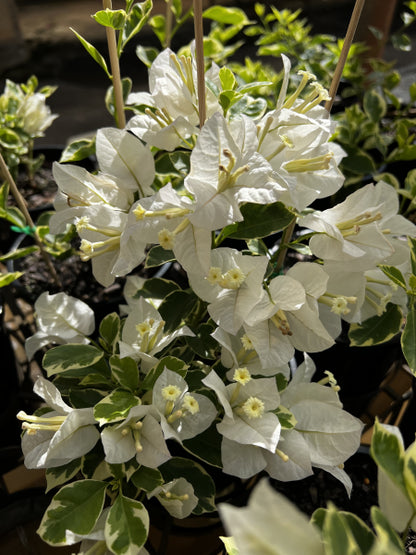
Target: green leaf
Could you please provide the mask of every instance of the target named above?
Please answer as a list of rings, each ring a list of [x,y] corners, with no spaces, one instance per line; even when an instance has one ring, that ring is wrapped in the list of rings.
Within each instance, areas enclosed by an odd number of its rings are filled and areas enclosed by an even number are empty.
[[[136,54],[140,61],[144,63],[146,67],[150,68],[152,64],[156,58],[159,53],[159,50],[153,47],[146,47],[139,45],[136,49]]]
[[[147,539],[149,527],[149,516],[143,504],[136,500],[134,500],[120,494],[110,508],[106,521],[104,533],[107,545],[113,554],[120,555],[134,555],[138,554]]]
[[[416,510],[416,442],[413,442],[410,447],[406,450],[404,458],[404,468],[403,473],[407,494],[413,506],[414,510]]]
[[[105,99],[105,103],[108,111],[114,118],[117,115],[116,110],[114,87],[111,85],[106,92]],[[121,79],[122,91],[122,97],[125,104],[127,98],[131,91],[132,86],[132,82],[130,78],[126,77]]]
[[[215,467],[222,468],[221,451],[221,437],[216,428],[215,422],[207,430],[188,440],[183,440],[183,445],[185,449],[200,459]]]
[[[62,163],[69,162],[74,162],[82,160],[91,156],[95,155],[95,137],[91,139],[86,138],[80,139],[72,142],[66,147],[62,153],[59,161]]]
[[[210,19],[224,24],[231,25],[245,25],[250,23],[244,11],[239,8],[218,6],[213,6],[203,11],[203,18]]]
[[[116,422],[125,419],[131,408],[141,404],[140,399],[131,393],[120,389],[116,389],[94,406],[94,417],[99,423],[101,425],[112,422]]]
[[[346,526],[354,537],[356,543],[359,547],[364,555],[369,553],[375,541],[375,535],[367,525],[355,514],[343,511],[340,511],[340,514]]]
[[[96,12],[92,17],[96,22],[103,26],[118,30],[123,28],[126,17],[126,14],[124,10],[112,10],[107,8],[107,9]]]
[[[226,67],[222,67],[219,72],[219,76],[222,88],[224,91],[229,90],[234,90],[237,84],[236,81],[235,77],[233,73],[230,69]]]
[[[193,487],[195,495],[198,497],[198,504],[193,511],[194,514],[200,514],[215,511],[215,486],[211,477],[201,465],[189,459],[178,457],[174,457],[159,467],[159,469],[166,483],[181,477],[185,478]]]
[[[221,92],[218,98],[220,104],[224,112],[226,114],[229,109],[235,102],[241,98],[241,94],[231,90],[228,90]]]
[[[91,479],[100,480],[104,480],[108,479],[111,475],[109,465],[105,462],[104,458],[105,456],[102,445],[101,443],[97,443],[93,450],[86,455],[82,457],[82,464],[81,471],[84,477]]]
[[[162,46],[165,44],[166,37],[166,33],[165,18],[163,15],[159,14],[154,16],[150,19],[148,23],[151,28],[159,40]]]
[[[294,215],[280,202],[263,205],[258,204],[248,203],[242,205],[241,210],[244,220],[225,227],[222,232],[223,238],[229,237],[239,239],[255,239],[264,237],[281,230],[288,226],[294,220]]]
[[[180,290],[179,286],[173,281],[160,278],[148,278],[145,282],[142,288],[134,294],[133,298],[137,299],[141,297],[147,298],[164,299],[168,295],[174,291]]]
[[[272,86],[274,82],[268,81],[256,81],[242,85],[238,87],[238,92],[243,93],[247,93],[262,87]]]
[[[32,254],[32,252],[37,252],[40,248],[36,245],[31,245],[28,247],[24,247],[20,249],[17,249],[1,256],[0,257],[0,262],[5,262],[8,260],[18,260],[19,258],[23,258],[29,254]]]
[[[416,239],[409,236],[407,238],[408,244],[410,248],[411,262],[412,274],[416,276]]]
[[[322,535],[325,545],[325,553],[328,555],[361,555],[361,551],[353,535],[339,512],[338,512],[332,504],[327,511],[322,531]]]
[[[162,475],[158,469],[149,468],[144,466],[142,466],[132,475],[131,480],[138,490],[143,490],[146,492],[150,492],[164,483]]]
[[[405,180],[405,186],[406,190],[410,191],[414,197],[416,194],[416,169],[413,169],[408,172],[406,177]]]
[[[264,114],[267,108],[267,103],[266,99],[262,98],[254,98],[249,95],[244,95],[241,99],[236,102],[230,109],[230,117],[232,118],[237,116],[240,114],[244,114],[254,119],[259,117]]]
[[[384,273],[391,281],[405,290],[407,288],[405,279],[403,275],[399,269],[393,266],[385,265],[380,264],[379,267]]]
[[[146,375],[142,383],[142,390],[147,391],[153,389],[154,384],[165,368],[177,373],[183,377],[185,377],[187,372],[188,366],[184,361],[178,358],[172,356],[168,356],[162,358],[155,367],[152,368]]]
[[[195,336],[186,336],[186,342],[196,354],[204,359],[215,360],[217,355],[218,343],[211,335],[215,329],[214,324],[202,323],[195,332]]]
[[[403,475],[404,465],[404,448],[398,437],[384,427],[376,419],[371,445],[371,455],[376,463],[401,490],[405,493],[406,489]]]
[[[14,131],[8,128],[0,128],[0,145],[6,149],[12,149],[24,145],[19,135]]]
[[[406,321],[401,337],[401,343],[403,354],[413,374],[416,376],[416,308],[412,307],[409,311],[406,317]]]
[[[120,319],[117,313],[113,312],[105,316],[101,322],[99,328],[99,332],[101,337],[110,348],[113,345],[115,341],[117,341],[119,337],[121,324]]]
[[[147,0],[135,3],[129,12],[122,32],[122,50],[130,40],[136,35],[137,35],[147,22],[151,14],[153,6],[152,0]]]
[[[67,482],[72,478],[80,471],[81,467],[81,459],[79,458],[73,460],[66,464],[58,467],[46,469],[46,475],[47,485],[46,492],[47,492],[54,488]]]
[[[274,412],[277,416],[282,427],[288,429],[294,428],[296,426],[297,422],[297,421],[294,415],[285,407],[281,405]]]
[[[384,546],[384,550],[380,549],[382,555],[399,555],[404,553],[404,547],[399,537],[377,505],[371,508],[371,519],[382,549]]]
[[[403,33],[398,33],[400,34],[394,34],[391,36],[391,40],[394,47],[395,48],[402,51],[407,51],[405,52],[411,51],[412,47],[412,42],[410,38],[407,34]]]
[[[119,356],[115,355],[110,358],[110,367],[113,379],[121,386],[133,392],[138,388],[139,382],[139,375],[138,364],[134,359],[127,357],[120,358]]]
[[[161,245],[157,245],[152,247],[148,253],[145,264],[145,268],[157,267],[176,259],[174,254],[173,251],[164,249]]]
[[[112,79],[111,73],[109,71],[106,62],[104,58],[94,46],[87,41],[73,29],[71,29],[77,37],[85,49],[90,55],[102,68],[105,72],[109,79]]]
[[[45,513],[37,532],[44,541],[49,544],[55,546],[72,544],[77,542],[67,542],[66,537],[66,531],[69,530],[75,534],[84,535],[88,534],[94,527],[103,509],[105,494],[108,484],[105,482],[93,480],[82,480],[70,484],[63,487],[53,498],[51,503]]]
[[[159,312],[165,322],[164,331],[175,331],[189,315],[195,307],[198,301],[198,297],[191,291],[186,291],[180,290],[178,291],[174,291],[167,296],[162,302],[159,307]]]
[[[95,373],[90,371],[85,377],[80,380],[79,385],[84,387],[85,386],[91,386],[89,385],[98,386],[107,386],[108,389],[112,385],[110,381],[107,377],[100,373]]]
[[[380,181],[384,181],[384,182],[389,184],[395,188],[396,190],[400,189],[400,181],[394,174],[386,172],[385,173],[381,173],[374,176],[374,180],[378,183]]]
[[[47,373],[48,377],[52,375],[62,373],[68,370],[76,370],[90,367],[99,362],[103,358],[104,353],[93,346],[80,344],[67,344],[55,347],[54,347],[47,351],[43,359],[43,366]]]
[[[82,387],[82,389],[71,389],[69,393],[69,397],[71,405],[75,408],[88,408],[95,405],[101,400],[102,400],[105,394],[101,389],[92,388],[88,388]]]
[[[380,344],[390,340],[399,332],[401,327],[403,316],[401,309],[396,305],[389,303],[384,313],[380,316],[374,316],[366,320],[361,324],[351,324],[348,335],[352,346],[356,346],[363,347]]]
[[[370,89],[365,93],[363,101],[363,107],[365,112],[373,122],[377,123],[386,113],[387,107],[386,103],[382,96],[374,89]]]
[[[376,166],[374,160],[368,154],[363,151],[357,151],[356,153],[350,154],[342,159],[341,167],[345,170],[347,170],[354,174],[362,175],[371,174],[376,171]]]
[[[25,273],[21,272],[16,271],[18,272],[12,272],[4,274],[0,274],[0,288],[8,285],[20,277]]]

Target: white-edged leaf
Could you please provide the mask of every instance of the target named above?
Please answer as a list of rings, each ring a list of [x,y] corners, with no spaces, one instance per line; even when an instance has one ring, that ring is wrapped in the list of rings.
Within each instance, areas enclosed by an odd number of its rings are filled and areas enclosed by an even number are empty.
[[[120,494],[110,509],[105,526],[105,539],[112,552],[117,555],[138,555],[147,538],[149,526],[149,516],[143,504],[136,500],[131,499]]]
[[[84,535],[88,534],[94,527],[102,511],[104,503],[106,487],[109,485],[105,482],[93,480],[82,480],[63,487],[54,497],[51,503],[45,513],[38,530],[38,533],[45,542],[51,545],[72,545],[71,541],[67,539],[67,530],[75,534]]]

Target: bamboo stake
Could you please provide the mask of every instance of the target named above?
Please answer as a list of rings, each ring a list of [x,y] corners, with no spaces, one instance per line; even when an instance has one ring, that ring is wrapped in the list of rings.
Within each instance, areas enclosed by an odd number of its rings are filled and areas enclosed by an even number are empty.
[[[203,45],[203,29],[202,6],[202,0],[193,0],[194,12],[195,47],[196,51],[197,77],[198,105],[200,129],[204,125],[206,117],[206,107],[205,84],[205,69]]]
[[[58,287],[62,289],[62,286],[52,263],[49,255],[44,248],[36,230],[36,227],[28,211],[26,203],[17,186],[7,166],[3,157],[0,152],[0,174],[3,174],[5,180],[8,182],[10,190],[19,208],[24,216],[27,224],[30,228],[35,230],[33,235],[34,239],[40,250],[42,256],[51,274],[53,280]]]
[[[171,44],[172,32],[172,0],[166,0],[166,7],[165,28],[166,35],[165,38],[165,46],[166,48],[170,48]]]
[[[124,109],[122,86],[120,72],[119,59],[117,49],[116,35],[115,30],[109,27],[106,27],[106,34],[109,53],[115,101],[115,105],[116,121],[118,128],[123,129],[126,124]],[[103,0],[103,5],[104,9],[112,9],[112,0]]]
[[[356,31],[365,2],[365,0],[356,0],[352,15],[348,27],[341,52],[330,87],[329,92],[330,99],[325,104],[325,108],[330,112],[335,98],[348,54],[351,45]]]

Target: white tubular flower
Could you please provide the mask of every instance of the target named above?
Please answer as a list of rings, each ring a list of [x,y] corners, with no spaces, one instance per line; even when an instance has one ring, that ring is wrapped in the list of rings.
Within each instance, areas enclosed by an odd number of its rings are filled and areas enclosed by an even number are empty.
[[[336,124],[331,122],[326,111],[317,105],[328,96],[326,92],[316,81],[313,75],[304,71],[299,72],[302,78],[296,91],[286,99],[286,94],[290,71],[290,63],[287,57],[282,56],[284,68],[284,78],[275,111],[266,114],[258,123],[258,151],[271,165],[273,169],[285,185],[285,191],[278,200],[301,211],[318,198],[324,198],[336,192],[343,185],[344,177],[337,167],[341,159],[345,154],[339,146],[329,142]]]
[[[299,224],[319,233],[311,238],[309,245],[313,253],[330,265],[332,269],[342,271],[348,264],[348,271],[363,271],[373,269],[375,265],[389,259],[395,253],[396,237],[403,235],[415,236],[416,226],[401,216],[397,216],[398,204],[397,192],[389,185],[381,181],[375,185],[369,184],[348,196],[346,200],[333,208],[321,212],[317,211],[300,219]]]
[[[62,292],[52,295],[45,292],[39,296],[34,305],[36,322],[38,330],[34,335],[26,339],[25,347],[28,360],[31,360],[35,352],[44,346],[50,343],[60,344],[71,343],[89,343],[88,336],[94,331],[95,323],[93,310],[86,304],[80,300],[70,296]]]
[[[106,287],[112,284],[115,279],[113,268],[117,263],[121,255],[120,250],[120,242],[121,234],[127,223],[127,214],[107,206],[101,206],[98,205],[87,208],[89,209],[81,208],[77,213],[79,217],[74,220],[81,240],[79,251],[80,257],[83,261],[91,260],[92,266],[93,274],[97,281]],[[65,217],[67,212],[54,214],[54,218]],[[78,210],[75,208],[68,210],[68,212]]]
[[[217,328],[211,335],[215,338],[222,347],[221,356],[221,362],[225,367],[230,369],[227,373],[228,379],[232,380],[234,375],[235,370],[242,367],[247,369],[252,375],[273,376],[279,373],[283,374],[287,379],[291,373],[287,363],[281,366],[263,367],[261,360],[256,351],[252,342],[243,329],[234,335],[226,332],[221,328]]]
[[[257,145],[256,128],[254,122],[247,117],[238,118],[230,125],[219,112],[207,120],[200,133],[191,155],[191,170],[185,180],[185,186],[195,198],[195,207],[188,219],[197,226],[212,231],[243,219],[238,205],[244,202],[265,204],[275,202],[283,189],[272,177],[272,170],[269,164],[256,150]]]
[[[326,470],[342,481],[349,493],[352,484],[345,472],[341,470],[343,463],[356,452],[359,446],[363,424],[360,420],[342,409],[336,388],[316,383],[310,381],[315,369],[314,365],[310,358],[305,355],[306,362],[299,366],[296,371],[293,379],[281,394],[281,404],[292,412],[296,420],[295,428],[286,432],[285,440],[281,445],[282,453],[287,455],[289,462],[291,455],[289,449],[297,442],[299,446],[303,443],[303,449],[307,448],[311,465]],[[299,471],[305,464],[285,468],[286,462],[281,460],[281,456],[277,454],[275,458],[266,455],[268,464],[266,469],[271,476],[280,480],[282,474],[284,480],[297,479],[290,475]],[[303,438],[296,437],[289,439],[292,434],[300,434]],[[288,450],[287,454],[285,448],[285,442]]]
[[[150,149],[146,147],[136,138],[126,131],[113,128],[105,128],[97,130],[96,143],[96,153],[99,170],[96,176],[83,168],[69,164],[54,163],[53,172],[60,193],[55,208],[60,211],[69,207],[87,207],[92,205],[107,206],[127,212],[134,201],[135,194],[141,197],[147,196],[153,193],[151,187],[155,174],[154,161]],[[62,231],[61,218],[57,217],[53,222],[58,230]]]
[[[22,119],[22,126],[24,130],[31,138],[42,137],[45,131],[59,115],[51,113],[50,107],[46,105],[46,98],[44,94],[40,93],[35,93],[28,96],[25,96],[21,105],[20,105],[16,115]]]
[[[216,409],[212,402],[204,395],[196,393],[189,393],[187,383],[180,375],[165,368],[154,384],[152,402],[159,414],[162,428],[165,439],[173,438],[180,442],[184,440],[189,439],[199,434],[209,427],[217,415]],[[173,399],[169,391],[175,392]]]
[[[271,281],[267,292],[263,291],[263,297],[248,316],[243,327],[261,361],[263,368],[281,367],[287,363],[293,356],[295,348],[294,342],[310,340],[316,336],[312,333],[303,333],[302,319],[306,321],[307,326],[312,328],[319,323],[319,319],[306,302],[306,293],[303,284],[289,276],[278,276]],[[299,321],[295,320],[297,336],[295,339],[289,321],[289,313],[292,317],[295,311]],[[304,312],[299,313],[302,307]]]
[[[94,446],[100,437],[93,414],[93,408],[73,409],[64,402],[58,389],[51,382],[39,376],[34,386],[34,392],[44,399],[46,403],[52,410],[41,416],[27,415],[22,411],[16,416],[23,422],[22,428],[26,431],[22,438],[22,448],[25,459],[26,468],[51,468],[64,465],[79,457],[88,453]]]
[[[129,356],[135,359],[142,361],[141,370],[145,371],[151,368],[158,361],[154,356],[179,336],[193,335],[193,333],[187,326],[183,326],[171,333],[164,333],[164,327],[165,323],[154,306],[148,302],[144,298],[140,298],[137,302],[131,303],[131,308],[124,324],[121,339],[119,343],[121,357]]]
[[[237,250],[229,248],[219,248],[211,251],[211,267],[205,278],[201,273],[188,272],[188,276],[191,287],[198,296],[209,303],[208,310],[210,315],[219,326],[228,332],[234,334],[238,332],[249,313],[262,296],[262,284],[268,261],[266,256],[245,256]]]
[[[101,171],[105,173],[116,177],[120,187],[136,193],[141,198],[153,194],[152,184],[155,176],[155,170],[153,154],[149,148],[145,146],[130,133],[124,129],[110,128],[104,128],[97,132],[96,140],[97,158],[99,165]]]
[[[158,500],[172,517],[181,519],[190,515],[198,503],[198,497],[195,495],[193,487],[185,478],[181,477],[160,486],[148,494],[148,498],[156,497]]]
[[[237,507],[223,503],[219,504],[219,511],[228,535],[231,535],[234,539],[240,555],[276,555],[280,554],[289,555],[298,555],[302,553],[306,555],[324,555],[325,548],[318,530],[300,510],[283,496],[277,492],[263,479],[255,488],[246,507]]]
[[[324,198],[333,194],[343,185],[344,178],[337,166],[345,153],[336,143],[328,143],[334,128],[329,119],[320,119],[316,120],[304,114],[300,114],[288,109],[283,109],[267,114],[259,124],[259,152],[269,162],[276,173],[286,185],[286,191],[282,193],[279,200],[289,206],[293,206],[299,211],[303,210],[318,198]]]
[[[275,453],[280,436],[281,426],[278,418],[272,411],[278,407],[280,399],[274,378],[266,378],[248,379],[245,371],[245,379],[241,380],[241,373],[235,374],[235,382],[226,386],[215,372],[211,371],[207,377],[202,380],[205,385],[214,390],[224,409],[224,418],[217,426],[218,432],[223,436],[222,445],[222,460],[224,472],[243,478],[248,478],[263,469],[267,465],[262,453],[263,449]]]
[[[171,458],[166,444],[160,424],[155,417],[157,413],[152,406],[146,405],[141,405],[132,408],[124,421],[119,424],[105,427],[101,434],[101,438],[105,454],[105,460],[110,464],[119,464],[124,463],[135,457],[138,463],[150,468],[156,468]]]
[[[171,184],[167,184],[154,195],[139,201],[132,206],[128,218],[127,224],[120,241],[120,257],[113,270],[114,275],[125,275],[144,260],[146,246],[150,244],[160,244],[165,248],[172,249],[178,261],[185,269],[194,268],[197,262],[203,268],[209,268],[209,255],[211,247],[211,236],[210,232],[192,225],[188,219],[193,210],[193,202],[187,197],[181,196],[172,188]]]
[[[349,310],[348,306],[356,301],[355,297],[330,297],[331,311],[330,315],[321,313],[319,303],[327,293],[327,286],[329,277],[321,266],[315,263],[299,262],[289,269],[286,275],[298,281],[304,287],[306,295],[306,302],[299,310],[287,312],[287,318],[292,334],[290,338],[296,349],[308,352],[322,351],[331,346],[341,330],[341,315]],[[337,311],[336,300],[340,304]]]
[[[148,144],[162,149],[173,150],[182,144],[189,147],[187,140],[198,132],[199,119],[196,63],[193,50],[190,55],[178,56],[169,49],[165,49],[157,56],[149,70],[149,87],[150,93],[133,93],[128,96],[127,104],[144,105],[150,107],[144,115],[133,117],[128,124],[129,129]],[[206,97],[207,117],[221,109],[217,99],[210,88],[206,87],[205,93]],[[214,63],[206,74],[206,78],[220,88],[219,69]]]

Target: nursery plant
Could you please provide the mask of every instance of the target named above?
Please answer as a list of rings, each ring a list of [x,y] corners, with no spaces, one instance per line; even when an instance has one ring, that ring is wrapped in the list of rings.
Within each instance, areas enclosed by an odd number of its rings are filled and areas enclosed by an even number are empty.
[[[166,46],[149,65],[149,92],[125,89],[116,65],[129,30],[140,31],[150,15],[151,2],[127,2],[125,10],[112,10],[108,3],[94,18],[108,29],[113,52],[111,73],[100,53],[82,38],[81,42],[113,80],[109,99],[118,126],[98,129],[94,143],[98,171],[92,172],[67,162],[53,165],[58,192],[49,225],[51,234],[78,233],[80,258],[91,263],[95,278],[104,288],[123,278],[125,303],[98,322],[90,306],[64,292],[42,294],[35,303],[37,330],[25,343],[28,359],[43,348],[43,375],[36,380],[33,391],[45,402],[32,414],[21,411],[22,445],[26,467],[46,469],[47,489],[56,491],[38,529],[41,539],[53,546],[81,544],[80,553],[146,554],[155,549],[151,534],[161,508],[175,520],[215,513],[218,494],[232,496],[242,485],[247,491],[263,474],[282,482],[302,479],[320,468],[339,479],[349,493],[353,484],[342,465],[359,447],[363,422],[342,409],[338,387],[329,367],[325,378],[313,382],[315,367],[309,355],[332,347],[344,321],[350,324],[357,344],[380,343],[401,331],[409,306],[413,316],[415,225],[399,213],[399,194],[389,182],[368,183],[325,211],[313,207],[315,201],[334,196],[344,185],[339,165],[346,152],[331,139],[336,127],[323,103],[330,99],[327,91],[309,70],[299,70],[294,87],[290,59],[282,54],[283,75],[272,105],[251,92],[270,86],[267,81],[243,85],[228,65],[204,64],[202,35],[196,24],[196,36],[186,53],[178,54]],[[318,514],[324,531],[334,511]],[[72,145],[71,156],[80,157],[86,144]],[[124,126],[124,97],[131,115]],[[234,11],[221,7],[224,23]],[[200,3],[196,1],[194,17],[198,25]],[[411,351],[412,329],[408,327],[408,346]],[[296,366],[294,356],[302,354],[303,362]],[[171,5],[179,13],[180,1]]]

